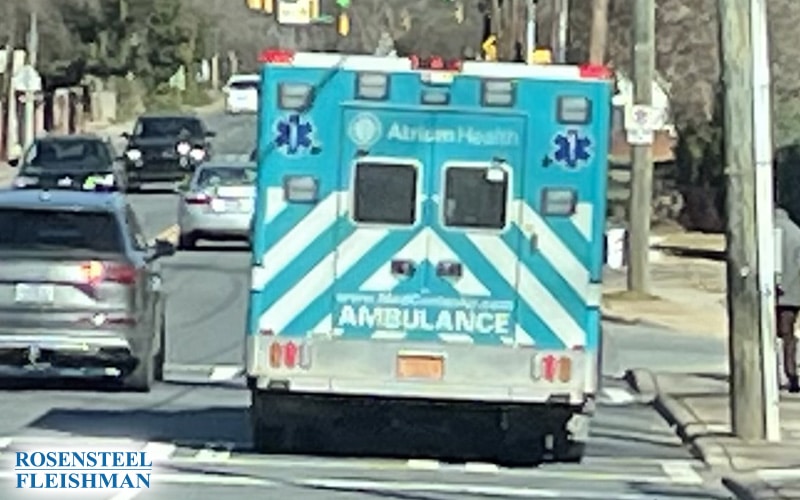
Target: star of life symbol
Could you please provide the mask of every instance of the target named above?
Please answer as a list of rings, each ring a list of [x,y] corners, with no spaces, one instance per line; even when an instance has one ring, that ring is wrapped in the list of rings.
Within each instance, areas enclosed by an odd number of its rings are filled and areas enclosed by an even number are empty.
[[[375,144],[380,138],[382,134],[382,125],[378,118],[373,113],[358,113],[351,121],[348,128],[348,134],[351,141],[356,145],[363,148],[369,147]]]
[[[278,148],[285,148],[287,154],[293,155],[298,153],[302,149],[310,149],[312,146],[312,138],[313,126],[307,121],[302,119],[299,114],[293,114],[278,122],[276,126],[276,132],[275,143]]]
[[[554,144],[557,148],[554,157],[555,162],[563,164],[572,169],[578,167],[579,163],[588,161],[590,157],[591,140],[587,137],[583,136],[576,130],[570,130],[565,133],[557,135],[554,140]]]

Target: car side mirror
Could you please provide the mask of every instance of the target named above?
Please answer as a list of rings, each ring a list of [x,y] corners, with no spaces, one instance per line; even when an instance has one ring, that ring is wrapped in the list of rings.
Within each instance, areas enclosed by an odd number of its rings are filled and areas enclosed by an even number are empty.
[[[20,159],[18,158],[12,158],[8,160],[8,165],[15,168],[19,166],[20,162]]]
[[[176,254],[176,249],[175,245],[169,241],[161,239],[157,239],[152,246],[153,258],[168,257]]]
[[[211,137],[216,137],[216,132],[212,131],[208,131],[205,133],[206,137],[213,138]]]
[[[121,137],[127,140],[128,140],[131,138],[131,134],[128,132],[124,132],[120,134]]]

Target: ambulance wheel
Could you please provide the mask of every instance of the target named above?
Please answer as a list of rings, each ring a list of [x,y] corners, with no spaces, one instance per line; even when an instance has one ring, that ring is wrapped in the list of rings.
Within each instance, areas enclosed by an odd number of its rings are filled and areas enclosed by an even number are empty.
[[[251,426],[254,449],[257,453],[272,454],[285,454],[291,452],[292,444],[292,428],[281,420],[281,416],[272,405],[274,398],[255,389],[252,393],[251,414]]]
[[[190,234],[180,234],[179,239],[178,246],[180,250],[194,250],[197,245],[197,238]]]

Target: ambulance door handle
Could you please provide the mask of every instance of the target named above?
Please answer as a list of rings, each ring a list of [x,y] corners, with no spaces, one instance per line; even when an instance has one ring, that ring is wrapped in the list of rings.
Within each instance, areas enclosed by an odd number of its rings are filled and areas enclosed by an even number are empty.
[[[399,259],[391,260],[391,270],[392,274],[397,275],[401,275],[405,276],[410,277],[414,275],[416,271],[416,266],[412,261],[408,260]]]
[[[436,272],[437,276],[442,277],[460,278],[463,273],[463,267],[460,262],[450,261],[441,261],[436,266]]]
[[[536,233],[532,233],[530,237],[529,242],[530,251],[535,253],[538,249],[538,236]]]

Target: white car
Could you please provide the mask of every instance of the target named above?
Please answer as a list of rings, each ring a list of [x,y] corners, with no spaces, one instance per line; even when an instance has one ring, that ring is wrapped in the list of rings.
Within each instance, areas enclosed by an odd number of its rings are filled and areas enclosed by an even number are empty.
[[[258,109],[258,104],[260,81],[260,76],[256,74],[240,74],[231,76],[223,90],[226,95],[226,111],[231,114],[248,113],[255,113]]]

